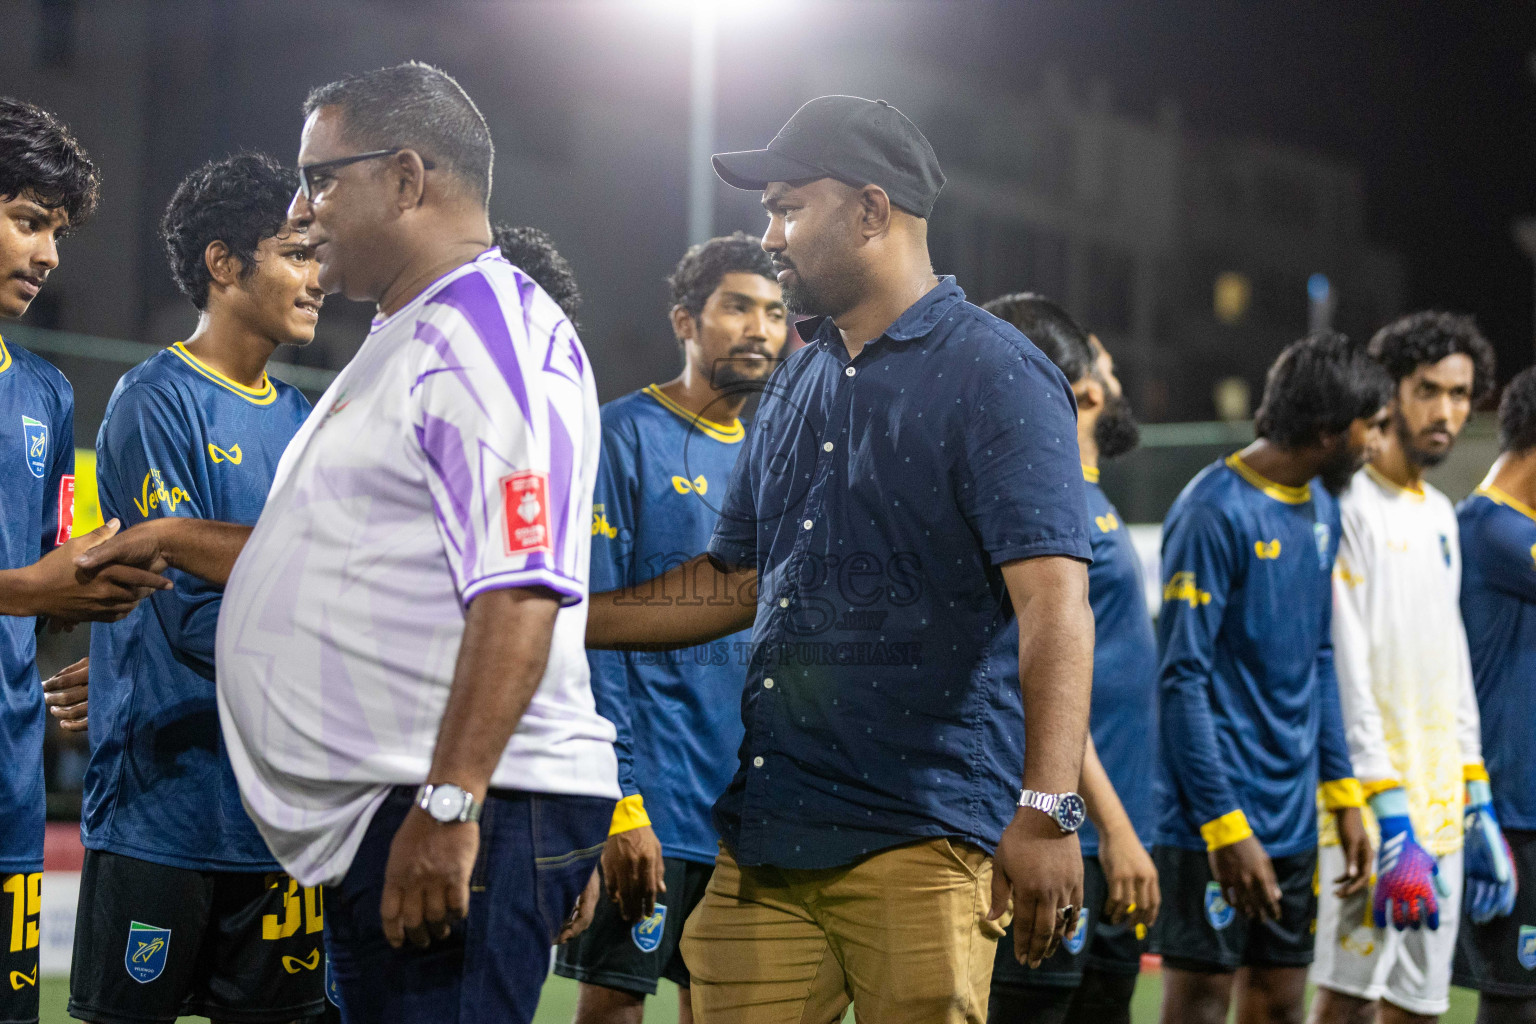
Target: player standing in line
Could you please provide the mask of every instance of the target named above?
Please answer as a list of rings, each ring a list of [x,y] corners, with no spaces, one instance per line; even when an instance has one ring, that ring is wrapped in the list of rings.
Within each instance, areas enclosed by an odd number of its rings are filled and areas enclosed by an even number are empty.
[[[1320,894],[1312,981],[1320,987],[1310,1013],[1315,1024],[1351,1024],[1378,1020],[1388,1022],[1431,1021],[1448,1009],[1450,977],[1461,905],[1463,787],[1472,806],[1478,789],[1487,790],[1470,662],[1459,607],[1461,572],[1456,513],[1447,497],[1424,480],[1424,471],[1447,458],[1473,406],[1494,384],[1494,352],[1469,318],[1425,311],[1401,318],[1382,328],[1371,341],[1370,354],[1394,379],[1390,427],[1380,448],[1339,497],[1342,532],[1334,574],[1333,645],[1341,708],[1350,757],[1380,831],[1375,887],[1343,899],[1330,889]],[[1345,864],[1331,820],[1320,820],[1319,870],[1325,878],[1341,874]],[[1466,839],[1474,845],[1483,834],[1475,829]]]
[[[1320,334],[1290,345],[1270,368],[1255,425],[1258,441],[1204,470],[1185,487],[1166,518],[1163,548],[1163,606],[1159,621],[1161,745],[1155,858],[1165,897],[1158,941],[1165,973],[1162,1019],[1166,1024],[1217,1024],[1226,1020],[1237,973],[1239,1021],[1253,1023],[1300,1019],[1313,944],[1317,855],[1315,792],[1337,818],[1345,846],[1344,870],[1334,879],[1348,895],[1367,885],[1371,852],[1361,819],[1363,796],[1351,770],[1340,717],[1330,638],[1331,579],[1339,533],[1337,494],[1380,443],[1392,387],[1384,370],[1360,347],[1338,335]]]
[[[218,696],[222,732],[246,807],[279,862],[304,884],[328,883],[325,940],[344,1015],[363,1022],[531,1021],[548,969],[549,947],[576,927],[580,896],[589,890],[618,795],[612,726],[595,712],[584,648],[592,489],[599,462],[600,420],[589,360],[559,306],[493,248],[488,214],[493,148],[484,118],[457,82],[436,68],[410,62],[330,83],[309,94],[299,156],[300,187],[289,209],[315,249],[321,287],[380,307],[371,333],[288,447],[257,527],[177,518],[143,523],[77,564],[167,564],[226,586],[217,644]]]
[[[25,1022],[38,1020],[38,970],[45,807],[43,762],[44,698],[36,665],[36,619],[45,616],[64,622],[122,617],[154,589],[170,586],[168,580],[125,566],[83,585],[77,582],[73,557],[116,532],[116,521],[72,541],[74,466],[73,392],[66,378],[47,361],[0,338],[0,479],[5,483],[5,512],[0,518],[0,1021]],[[22,101],[0,97],[0,320],[22,316],[59,262],[59,240],[87,219],[96,207],[99,186],[96,169],[67,128],[49,113]]]
[[[747,633],[737,633],[698,647],[666,652],[589,651],[597,710],[615,724],[621,791],[601,865],[611,899],[600,903],[590,929],[558,952],[555,973],[582,981],[576,1013],[577,1024],[639,1024],[646,999],[663,976],[679,986],[680,1020],[691,1021],[690,977],[677,946],[684,923],[705,892],[719,844],[710,809],[730,781],[743,730],[737,699],[744,680]],[[755,239],[739,233],[691,247],[669,279],[673,301],[669,318],[685,359],[681,374],[665,384],[650,386],[603,406],[603,458],[594,495],[591,585],[595,592],[635,586],[687,561],[710,542],[725,488],[747,432],[736,415],[775,367],[787,335],[787,313],[770,259]]]
[[[1100,462],[1130,452],[1140,439],[1138,427],[1104,347],[1053,301],[1033,294],[1014,294],[991,301],[982,308],[1013,324],[1051,359],[1072,384],[1077,404],[1077,437],[1087,491],[1094,561],[1089,569],[1089,596],[1096,624],[1089,750],[1085,756],[1082,789],[1090,820],[1079,833],[1084,862],[1084,901],[1078,924],[1056,953],[1032,971],[1020,965],[1012,954],[1011,934],[1001,940],[994,968],[989,1020],[1000,1023],[1069,1021],[1079,1024],[1127,1024],[1147,929],[1155,921],[1160,900],[1156,871],[1146,847],[1155,819],[1151,790],[1153,761],[1157,745],[1157,646],[1146,602],[1142,567],[1126,526],[1098,483]]]
[[[493,229],[493,243],[509,263],[526,273],[559,306],[573,326],[579,326],[576,318],[582,299],[571,265],[557,249],[552,239],[546,232],[531,226],[496,225]]]
[[[1481,717],[1481,743],[1491,777],[1491,796],[1514,868],[1507,886],[1475,880],[1471,831],[1488,821],[1487,793],[1474,800],[1470,785],[1466,823],[1469,834],[1467,853],[1468,917],[1458,939],[1453,975],[1455,984],[1480,991],[1478,1024],[1536,1024],[1536,761],[1531,740],[1536,733],[1536,369],[1526,369],[1507,385],[1499,409],[1499,456],[1481,487],[1458,507],[1462,561],[1461,603]],[[1486,843],[1485,852],[1496,854],[1499,843]],[[1495,866],[1496,857],[1489,857],[1481,873]]]
[[[245,811],[220,737],[215,696],[214,645],[223,588],[172,569],[175,589],[156,595],[121,622],[95,625],[92,634],[91,760],[84,781],[82,836],[86,848],[72,962],[70,1014],[83,1021],[149,1023],[181,1015],[272,1024],[308,1017],[323,1009],[320,895],[284,876]],[[287,207],[298,178],[269,157],[249,153],[204,165],[181,182],[162,219],[161,234],[177,286],[200,312],[196,331],[123,375],[108,403],[97,440],[99,490],[103,513],[130,525],[173,517],[253,524],[260,514],[281,456],[311,408],[296,388],[267,376],[267,363],[281,345],[312,342],[323,297],[305,234],[288,226]]]

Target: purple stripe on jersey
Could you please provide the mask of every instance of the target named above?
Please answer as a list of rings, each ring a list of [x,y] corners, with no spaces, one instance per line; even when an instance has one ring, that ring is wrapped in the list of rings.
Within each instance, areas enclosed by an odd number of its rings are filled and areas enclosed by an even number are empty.
[[[423,412],[423,423],[415,426],[417,441],[430,466],[442,483],[460,532],[464,539],[463,559],[472,565],[477,551],[476,531],[470,528],[470,511],[475,490],[474,474],[468,464],[459,430],[452,423]],[[441,513],[434,494],[434,508],[440,519]]]
[[[318,683],[321,695],[320,705],[322,737],[320,743],[326,753],[329,779],[345,779],[368,752],[380,750],[380,743],[369,726],[354,683],[341,652],[353,646],[338,642],[328,613],[322,609],[320,628],[318,632],[319,645]]]
[[[414,337],[431,347],[444,362],[444,366],[428,370],[417,377],[411,388],[412,394],[425,378],[438,373],[453,372],[471,398],[484,415],[489,417],[489,413],[470,379],[464,366],[460,364],[449,339],[432,323],[421,322],[417,324]]]
[[[568,321],[562,320],[556,324],[549,337],[549,343],[543,368],[544,372],[554,373],[570,381],[580,387],[582,383],[583,369],[583,360],[579,343]]]
[[[442,304],[457,309],[469,322],[502,375],[518,404],[530,432],[535,428],[522,371],[504,313],[494,289],[482,272],[467,273],[445,286],[427,305]],[[524,302],[525,319],[528,307]]]
[[[557,567],[564,568],[563,559],[565,538],[573,510],[568,506],[573,482],[575,448],[556,408],[550,407],[549,412],[550,439],[549,444],[550,466],[549,484],[551,492],[550,499],[554,516],[554,557]]]
[[[531,341],[532,335],[532,328],[531,319],[534,302],[534,297],[538,289],[538,285],[518,268],[514,268],[514,276],[517,283],[520,304],[522,309],[523,323],[525,334]]]

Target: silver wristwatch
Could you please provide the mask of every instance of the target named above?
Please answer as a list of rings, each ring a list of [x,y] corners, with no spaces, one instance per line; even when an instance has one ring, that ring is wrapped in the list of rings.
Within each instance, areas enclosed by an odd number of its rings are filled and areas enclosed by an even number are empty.
[[[1019,802],[1019,806],[1033,809],[1044,813],[1054,821],[1064,834],[1075,833],[1086,820],[1086,806],[1081,796],[1074,792],[1054,794],[1043,793],[1031,790],[1023,790]]]
[[[479,821],[482,805],[473,798],[471,794],[453,783],[438,784],[424,784],[416,792],[415,803],[437,822],[447,824]]]

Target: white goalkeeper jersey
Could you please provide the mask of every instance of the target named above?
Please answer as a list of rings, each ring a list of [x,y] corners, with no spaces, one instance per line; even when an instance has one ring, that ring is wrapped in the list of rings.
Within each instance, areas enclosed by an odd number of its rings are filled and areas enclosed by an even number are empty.
[[[1463,767],[1482,764],[1477,707],[1459,601],[1461,570],[1458,524],[1452,504],[1443,493],[1426,483],[1421,491],[1400,488],[1369,465],[1356,474],[1341,498],[1342,537],[1334,572],[1333,646],[1346,736],[1355,773],[1369,794],[1399,783],[1404,788],[1416,837],[1428,852],[1441,857],[1462,847]],[[1323,842],[1337,842],[1330,815],[1324,814]]]
[[[369,821],[390,787],[425,782],[445,709],[471,600],[492,588],[541,586],[562,596],[546,670],[491,779],[494,788],[618,798],[613,726],[596,713],[584,648],[592,492],[599,460],[600,419],[590,364],[568,319],[532,281],[492,250],[443,277],[374,328],[286,449],[263,512],[228,581],[217,631],[217,692],[223,735],[246,807],[278,861],[305,885],[333,881],[345,874]]]

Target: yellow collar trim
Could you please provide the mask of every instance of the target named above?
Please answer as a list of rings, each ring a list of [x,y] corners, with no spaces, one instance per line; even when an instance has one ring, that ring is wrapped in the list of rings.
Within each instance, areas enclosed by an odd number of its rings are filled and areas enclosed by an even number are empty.
[[[1083,464],[1082,470],[1085,481],[1094,483],[1098,483],[1100,479],[1100,471],[1098,467],[1091,467]]]
[[[691,413],[663,393],[659,385],[651,384],[644,388],[643,392],[654,400],[664,408],[691,424],[707,436],[723,443],[734,444],[744,440],[745,430],[739,418],[729,425],[719,423]]]
[[[1486,483],[1475,491],[1499,504],[1504,505],[1524,515],[1532,520],[1536,520],[1536,510],[1527,505],[1490,483]]]
[[[0,337],[0,374],[11,367],[12,362],[12,358],[7,347],[4,344],[3,337]]]
[[[1425,499],[1426,493],[1422,486],[1414,487],[1405,487],[1392,480],[1368,463],[1364,468],[1367,474],[1380,485],[1394,492],[1405,495],[1421,502]]]
[[[252,388],[244,385],[221,373],[199,359],[187,350],[183,342],[177,342],[170,347],[170,351],[184,361],[196,371],[213,382],[257,405],[269,405],[276,399],[276,390],[267,375],[263,372],[262,385],[258,388]]]
[[[1311,500],[1310,485],[1296,487],[1280,484],[1265,477],[1254,470],[1244,461],[1238,453],[1234,453],[1225,460],[1225,464],[1249,483],[1270,498],[1288,504],[1302,504]]]

